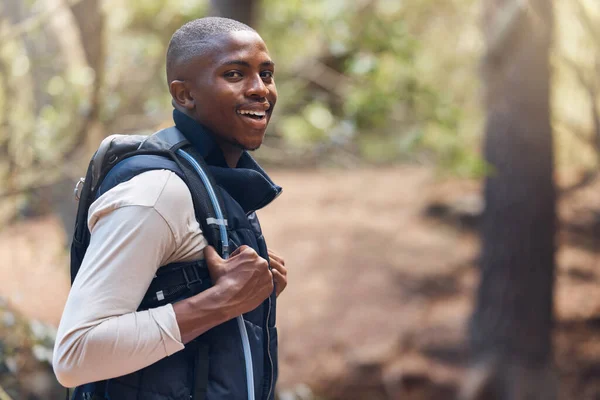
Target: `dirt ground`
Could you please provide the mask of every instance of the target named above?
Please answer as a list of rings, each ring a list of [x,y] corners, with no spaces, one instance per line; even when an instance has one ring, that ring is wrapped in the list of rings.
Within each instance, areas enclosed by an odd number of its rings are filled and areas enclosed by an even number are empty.
[[[475,182],[437,179],[432,170],[419,167],[398,168],[333,171],[285,171],[272,174],[273,179],[285,189],[283,195],[259,214],[268,244],[285,258],[289,271],[289,286],[279,299],[278,310],[280,357],[280,378],[278,387],[283,399],[306,395],[309,390],[330,399],[453,399],[466,365],[465,331],[478,278],[476,264],[479,241],[467,215],[479,205],[479,185]],[[561,400],[600,399],[600,243],[600,184],[583,190],[561,202],[560,215],[564,223],[559,235],[558,264],[556,291],[556,357],[562,379]],[[56,326],[69,288],[67,258],[59,223],[54,217],[48,217],[8,227],[0,232],[0,295],[27,316]],[[463,212],[441,211],[431,207],[435,202]]]

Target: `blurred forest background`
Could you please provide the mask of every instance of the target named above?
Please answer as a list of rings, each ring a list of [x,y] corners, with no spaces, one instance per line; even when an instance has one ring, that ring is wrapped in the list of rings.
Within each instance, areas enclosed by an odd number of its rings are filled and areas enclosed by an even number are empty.
[[[600,178],[600,103],[600,3],[591,0],[552,1],[532,0],[297,0],[197,1],[167,0],[1,0],[0,17],[0,400],[63,398],[49,366],[54,333],[68,292],[68,248],[75,218],[73,188],[102,138],[112,133],[150,133],[171,124],[171,103],[165,80],[164,56],[171,34],[186,21],[206,15],[225,15],[245,21],[260,32],[277,64],[278,104],[263,147],[254,154],[284,189],[284,195],[260,214],[267,241],[286,258],[291,282],[280,299],[278,319],[280,342],[279,400],[340,399],[600,399]]]

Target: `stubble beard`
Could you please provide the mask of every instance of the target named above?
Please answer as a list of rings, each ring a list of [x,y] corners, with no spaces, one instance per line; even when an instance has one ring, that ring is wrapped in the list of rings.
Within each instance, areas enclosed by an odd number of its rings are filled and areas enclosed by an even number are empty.
[[[260,141],[257,145],[253,146],[247,146],[241,143],[234,138],[228,141],[229,144],[241,150],[246,151],[253,151],[258,150],[261,146],[264,140],[265,135],[264,131],[261,136],[261,140]]]

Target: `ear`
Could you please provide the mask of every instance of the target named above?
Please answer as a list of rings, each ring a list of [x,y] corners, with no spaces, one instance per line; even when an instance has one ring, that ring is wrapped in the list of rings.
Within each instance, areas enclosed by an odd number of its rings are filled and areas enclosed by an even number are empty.
[[[173,103],[188,110],[193,110],[195,106],[195,101],[191,93],[188,89],[184,81],[177,80],[173,80],[169,86],[170,91],[173,101]]]

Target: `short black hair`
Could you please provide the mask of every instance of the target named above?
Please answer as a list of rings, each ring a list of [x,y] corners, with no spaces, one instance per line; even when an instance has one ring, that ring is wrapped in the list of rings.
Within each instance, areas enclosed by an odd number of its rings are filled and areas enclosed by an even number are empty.
[[[205,17],[188,22],[179,28],[172,36],[167,50],[166,63],[166,69],[168,84],[175,78],[171,76],[174,71],[176,66],[191,60],[202,52],[209,38],[215,35],[239,31],[251,31],[256,32],[253,28],[241,22],[232,19],[220,17]]]

